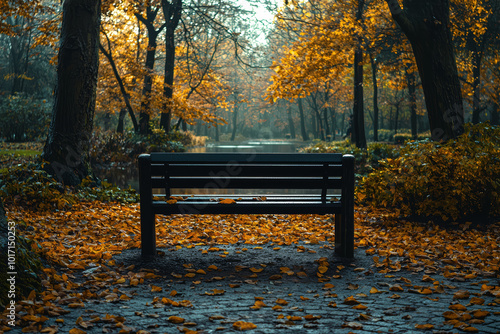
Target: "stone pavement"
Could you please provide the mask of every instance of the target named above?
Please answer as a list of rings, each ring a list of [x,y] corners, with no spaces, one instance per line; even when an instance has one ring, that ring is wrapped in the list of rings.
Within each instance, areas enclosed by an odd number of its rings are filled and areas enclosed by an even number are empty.
[[[61,317],[50,318],[43,326],[57,326],[60,333],[110,333],[234,333],[248,327],[247,333],[461,333],[473,331],[480,333],[500,333],[500,299],[487,291],[493,286],[499,286],[499,278],[479,278],[462,281],[448,279],[433,273],[400,271],[379,273],[371,256],[366,255],[363,249],[355,249],[355,260],[347,261],[335,256],[329,245],[293,245],[276,247],[272,245],[241,245],[230,245],[185,247],[173,250],[163,250],[166,254],[150,262],[141,262],[139,249],[128,250],[114,257],[116,265],[88,269],[82,272],[75,271],[69,274],[79,285],[84,307],[71,308],[71,312]],[[467,310],[461,310],[459,306],[449,307],[461,303]]]

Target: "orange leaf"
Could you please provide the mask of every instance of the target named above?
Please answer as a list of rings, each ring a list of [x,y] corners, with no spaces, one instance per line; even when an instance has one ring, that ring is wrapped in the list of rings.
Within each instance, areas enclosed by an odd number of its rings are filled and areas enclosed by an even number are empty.
[[[176,324],[184,323],[185,319],[177,316],[170,316],[168,319],[169,322]]]
[[[236,201],[232,199],[222,199],[218,201],[220,202],[218,203],[223,204],[236,204]]]
[[[236,321],[238,322],[233,323],[233,327],[237,330],[243,331],[244,330],[249,330],[257,328],[258,327],[254,324],[250,322],[240,321]]]

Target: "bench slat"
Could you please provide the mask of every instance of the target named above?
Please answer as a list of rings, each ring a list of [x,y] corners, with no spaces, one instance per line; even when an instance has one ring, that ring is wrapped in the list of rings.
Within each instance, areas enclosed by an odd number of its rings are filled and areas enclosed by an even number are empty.
[[[150,154],[152,163],[159,162],[168,162],[173,163],[177,162],[193,164],[198,163],[206,164],[211,162],[226,163],[235,163],[250,164],[265,163],[269,164],[276,163],[316,164],[321,163],[342,163],[342,154],[338,153],[318,153],[314,154],[306,153],[282,153],[278,154],[268,153],[260,153],[258,154],[252,153],[172,153],[154,152]]]
[[[255,178],[232,178],[228,179],[201,177],[177,177],[168,179],[167,188],[185,188],[208,189],[261,189],[322,189],[325,185],[329,189],[339,189],[342,184],[341,179],[329,179],[326,181],[321,178],[276,178],[278,177],[270,178],[263,177]],[[152,184],[153,188],[165,188],[165,178],[152,178]]]
[[[231,165],[216,165],[210,164],[204,165],[168,164],[168,176],[212,176],[216,175],[221,176],[236,176],[240,177],[263,176],[273,177],[278,176],[284,177],[301,176],[320,176],[324,174],[326,168],[326,173],[331,176],[342,176],[342,165],[331,165],[327,166],[319,165],[296,165],[292,164],[282,165],[239,165],[235,164]],[[165,164],[156,164],[151,167],[152,176],[163,176],[165,172]]]
[[[300,202],[292,201],[268,202],[264,201],[257,204],[253,202],[239,202],[236,204],[220,204],[216,202],[200,202],[195,204],[191,204],[187,202],[182,202],[174,204],[167,204],[163,202],[153,202],[153,209],[155,213],[172,214],[327,214],[340,213],[342,208],[341,203],[331,203],[323,204],[320,202]]]

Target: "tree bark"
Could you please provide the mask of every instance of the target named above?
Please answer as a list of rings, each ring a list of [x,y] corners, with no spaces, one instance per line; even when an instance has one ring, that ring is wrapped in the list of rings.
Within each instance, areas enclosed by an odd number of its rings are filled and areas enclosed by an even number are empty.
[[[165,100],[163,107],[163,111],[160,118],[160,127],[164,129],[166,133],[170,132],[172,113],[173,84],[174,80],[175,58],[175,32],[180,20],[182,12],[182,0],[174,0],[170,2],[166,0],[162,0],[162,6],[166,24],[165,45],[165,55],[164,78],[164,88],[163,93]]]
[[[374,110],[373,117],[373,137],[374,143],[378,141],[379,118],[378,97],[377,70],[378,72],[377,64],[373,56],[370,53],[370,59],[372,72],[373,92],[373,112]]]
[[[449,0],[403,0],[403,11],[396,0],[386,0],[393,18],[399,25],[409,40],[411,44],[418,68],[422,83],[431,131],[432,139],[436,141],[446,141],[463,133],[464,114],[461,90],[449,26]]]
[[[298,105],[300,117],[301,135],[303,139],[303,141],[309,141],[309,137],[307,132],[306,130],[304,112],[303,107],[303,103],[301,98],[299,98],[298,101]]]
[[[232,127],[232,132],[230,140],[233,141],[235,140],[237,127],[238,111],[238,106],[236,103],[233,109]]]
[[[150,106],[150,102],[153,82],[152,77],[154,68],[157,43],[157,37],[165,25],[156,30],[154,26],[154,21],[158,13],[159,8],[153,9],[150,5],[147,8],[146,18],[136,13],[136,17],[146,26],[148,34],[148,46],[146,54],[146,60],[145,64],[146,72],[144,78],[142,94],[141,108],[139,118],[139,133],[144,135],[150,133],[150,125],[149,125],[151,113]]]
[[[92,175],[89,156],[90,142],[93,127],[99,60],[98,52],[101,6],[101,0],[65,0],[63,8],[63,15],[57,71],[57,84],[53,109],[53,116],[42,156],[43,160],[48,162],[47,170],[61,182],[71,185],[77,185],[86,177]]]
[[[410,111],[411,132],[413,139],[417,139],[418,133],[417,128],[416,95],[416,82],[415,73],[408,68],[407,67],[405,72],[407,80],[408,90],[409,95]]]
[[[481,63],[483,54],[482,50],[473,50],[473,82],[472,86],[473,90],[473,103],[472,124],[478,124],[480,121],[481,106],[480,105],[480,95],[481,73]],[[476,47],[479,48],[479,46]]]
[[[292,113],[292,109],[291,104],[288,104],[288,108],[287,112],[289,127],[290,135],[291,139],[295,139],[296,138],[295,127],[293,120]]]
[[[353,115],[352,134],[353,140],[357,148],[366,148],[367,146],[364,123],[363,77],[363,51],[361,47],[361,42],[359,37],[358,40],[358,44],[356,47],[354,55],[354,96]],[[364,0],[358,0],[358,6],[356,18],[359,22],[362,18],[364,4]]]

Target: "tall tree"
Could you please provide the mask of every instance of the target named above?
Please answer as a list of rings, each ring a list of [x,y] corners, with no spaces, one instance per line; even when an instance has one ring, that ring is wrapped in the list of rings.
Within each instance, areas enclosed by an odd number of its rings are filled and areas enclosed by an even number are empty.
[[[453,138],[463,133],[464,115],[462,96],[449,25],[449,0],[403,0],[403,10],[397,0],[386,0],[393,18],[399,25],[407,37],[411,44],[421,78],[432,136],[432,140],[447,140]]]
[[[60,45],[57,70],[57,84],[53,109],[53,116],[43,153],[42,158],[49,163],[48,170],[61,181],[67,184],[76,185],[80,183],[82,179],[92,174],[89,158],[90,141],[92,132],[95,107],[97,79],[99,63],[99,35],[101,12],[101,0],[65,0],[63,7],[63,20],[61,30]]]
[[[160,126],[168,133],[171,127],[172,107],[175,62],[175,32],[180,20],[182,12],[182,0],[174,0],[170,1],[166,0],[161,1],[166,26],[165,41],[165,57],[163,95],[165,99],[162,114],[161,112]]]
[[[151,95],[153,86],[153,74],[156,58],[157,38],[166,25],[165,23],[156,30],[154,23],[160,9],[159,6],[154,7],[150,5],[146,7],[146,18],[139,13],[135,13],[137,19],[143,23],[147,27],[148,41],[148,45],[146,53],[146,63],[145,61],[146,73],[144,77],[142,95],[141,108],[139,118],[139,132],[142,134],[147,134],[150,132],[150,128],[149,124],[151,115],[150,101],[152,97]]]
[[[357,33],[356,39],[358,42],[355,47],[354,58],[354,94],[352,134],[353,140],[358,148],[366,148],[367,146],[364,123],[364,108],[363,85],[363,51],[361,41],[361,37]],[[359,23],[363,21],[363,13],[365,4],[365,0],[358,0],[356,15],[356,19]]]

